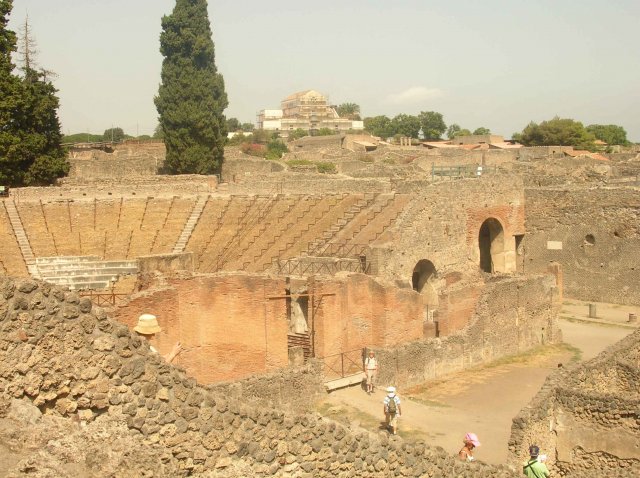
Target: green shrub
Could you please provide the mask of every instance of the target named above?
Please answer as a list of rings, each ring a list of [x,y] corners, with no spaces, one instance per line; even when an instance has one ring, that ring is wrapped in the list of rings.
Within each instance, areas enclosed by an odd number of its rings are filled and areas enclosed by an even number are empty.
[[[312,161],[304,159],[293,159],[295,160],[291,160],[287,161],[287,165],[292,166],[302,166],[311,165],[315,164]]]
[[[267,147],[266,159],[270,159],[271,160],[276,159],[280,159],[283,155],[289,151],[287,147],[281,140],[277,139],[273,139],[268,142]]]
[[[303,137],[308,136],[308,131],[307,131],[303,129],[299,128],[295,130],[290,132],[287,139],[289,141],[294,141]]]
[[[329,136],[333,135],[338,134],[337,132],[329,128],[325,127],[318,129],[315,136]]]
[[[337,172],[335,164],[330,162],[318,162],[317,164],[316,162],[317,169],[319,173],[332,174],[336,173]]]

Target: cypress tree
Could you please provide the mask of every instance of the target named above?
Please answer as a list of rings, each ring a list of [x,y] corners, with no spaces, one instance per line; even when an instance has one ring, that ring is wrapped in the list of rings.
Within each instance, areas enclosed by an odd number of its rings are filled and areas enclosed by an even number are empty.
[[[169,172],[176,174],[210,174],[219,172],[222,164],[226,137],[226,121],[222,111],[228,106],[223,77],[217,71],[215,64],[215,53],[206,0],[177,0],[172,14],[162,18],[162,32],[160,38],[160,51],[164,57],[161,75],[161,83],[155,102],[159,115],[159,120],[167,151],[166,162]]]

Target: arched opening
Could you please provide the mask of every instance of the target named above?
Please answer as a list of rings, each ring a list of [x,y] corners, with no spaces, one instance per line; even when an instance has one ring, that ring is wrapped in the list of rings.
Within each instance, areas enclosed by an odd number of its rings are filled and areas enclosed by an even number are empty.
[[[423,259],[418,262],[414,268],[412,276],[412,286],[414,290],[425,296],[427,300],[426,303],[432,306],[438,305],[438,297],[434,285],[437,275],[436,269],[434,265],[430,260]]]
[[[483,222],[480,229],[478,238],[480,257],[480,268],[485,272],[493,273],[505,271],[505,250],[504,231],[502,226],[498,220],[494,218],[489,218]]]

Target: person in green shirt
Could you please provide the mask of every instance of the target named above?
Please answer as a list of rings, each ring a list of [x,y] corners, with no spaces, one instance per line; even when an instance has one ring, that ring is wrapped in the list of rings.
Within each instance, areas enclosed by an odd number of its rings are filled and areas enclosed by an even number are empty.
[[[538,460],[540,450],[538,446],[532,444],[529,448],[530,458],[528,461],[523,463],[523,474],[529,478],[545,478],[550,476],[549,471],[545,464]]]

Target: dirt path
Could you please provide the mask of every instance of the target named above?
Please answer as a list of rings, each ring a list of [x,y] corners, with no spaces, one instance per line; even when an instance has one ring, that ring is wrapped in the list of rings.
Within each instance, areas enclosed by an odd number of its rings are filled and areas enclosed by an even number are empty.
[[[605,348],[633,331],[632,329],[560,320],[565,342],[569,345],[547,347],[494,365],[466,371],[447,377],[446,381],[433,382],[407,390],[398,390],[402,400],[403,415],[399,427],[399,434],[406,439],[424,439],[429,443],[441,446],[455,455],[462,445],[462,438],[466,432],[475,432],[483,444],[476,452],[477,458],[490,463],[499,464],[505,462],[512,418],[530,401],[540,388],[547,376],[560,362],[565,363],[572,359],[589,359]],[[375,430],[381,428],[383,391],[378,389],[371,397],[358,387],[352,387],[332,392],[320,407],[320,412],[336,419],[356,423],[365,428]]]

